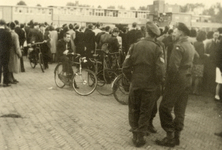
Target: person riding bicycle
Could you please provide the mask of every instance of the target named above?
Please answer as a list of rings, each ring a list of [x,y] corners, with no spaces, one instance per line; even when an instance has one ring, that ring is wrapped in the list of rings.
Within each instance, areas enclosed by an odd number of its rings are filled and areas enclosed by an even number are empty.
[[[57,48],[57,58],[59,62],[62,62],[63,70],[63,75],[66,76],[72,76],[72,72],[71,61],[68,55],[68,54],[73,53],[73,50],[71,50],[71,44],[70,39],[71,41],[71,35],[69,33],[65,33],[63,36],[63,39],[61,39],[58,41]]]
[[[50,59],[50,54],[49,43],[50,39],[47,32],[44,31],[44,27],[45,26],[41,25],[41,30],[38,23],[34,23],[34,28],[32,29],[30,29],[30,31],[28,35],[29,38],[28,43],[30,44],[27,44],[31,47],[28,51],[28,57],[32,62],[37,64],[37,61],[35,55],[38,55],[39,51],[36,51],[35,48],[36,45],[32,46],[32,44],[40,42],[42,42],[40,48],[41,46],[41,51],[43,56],[44,68],[47,69],[48,67],[48,62]]]
[[[39,26],[39,25],[36,21],[34,24],[34,28],[31,28],[29,33],[28,36],[28,41],[27,39],[28,46],[32,46],[30,45],[37,42],[42,42],[43,40],[43,36],[40,31]],[[39,53],[34,50],[36,48],[34,47],[33,47],[28,49],[28,53],[27,57],[30,59],[35,58],[34,55],[36,55]],[[37,60],[33,60],[35,64],[36,62],[37,64]]]

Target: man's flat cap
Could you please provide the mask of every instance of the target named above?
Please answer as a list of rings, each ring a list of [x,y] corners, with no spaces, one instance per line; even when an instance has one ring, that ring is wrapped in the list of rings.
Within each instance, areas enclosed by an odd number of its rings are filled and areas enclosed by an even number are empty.
[[[146,24],[146,28],[152,31],[155,35],[159,36],[161,33],[158,27],[152,22],[147,22]]]
[[[114,32],[120,32],[118,28],[114,28],[113,31]]]
[[[179,22],[176,27],[177,27],[177,29],[181,31],[188,36],[190,35],[190,31],[188,27],[183,23]]]

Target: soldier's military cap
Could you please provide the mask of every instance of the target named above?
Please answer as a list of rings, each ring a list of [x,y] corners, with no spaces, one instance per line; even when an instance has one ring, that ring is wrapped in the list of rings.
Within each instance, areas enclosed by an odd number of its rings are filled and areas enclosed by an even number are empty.
[[[159,36],[161,33],[158,27],[152,22],[147,22],[146,24],[146,28],[151,30],[155,35]]]
[[[181,31],[188,36],[190,35],[190,31],[188,27],[183,23],[179,22],[179,24],[178,22],[176,26],[177,28],[177,29]]]

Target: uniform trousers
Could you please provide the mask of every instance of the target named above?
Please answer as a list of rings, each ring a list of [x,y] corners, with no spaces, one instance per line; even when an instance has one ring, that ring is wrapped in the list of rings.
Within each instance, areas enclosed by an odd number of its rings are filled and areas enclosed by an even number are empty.
[[[189,89],[187,86],[183,86],[182,84],[168,84],[170,83],[166,84],[165,91],[163,97],[163,98],[160,104],[159,111],[160,119],[162,128],[168,133],[171,133],[176,131],[180,131],[183,129],[184,125],[185,112],[187,104],[188,99]],[[174,111],[175,117],[174,119],[171,113],[174,108]]]
[[[157,106],[157,102],[162,94],[162,90],[161,92],[162,88],[161,90],[162,86],[159,86],[155,92],[155,102],[152,112],[150,120],[150,122],[152,122],[157,113],[157,108],[158,110]]]
[[[155,102],[156,102],[155,97],[155,91],[147,91],[144,89],[132,90],[131,88],[129,95],[129,123],[131,127],[131,131],[134,132],[139,132],[144,134],[145,135],[147,133],[148,123],[150,119]]]

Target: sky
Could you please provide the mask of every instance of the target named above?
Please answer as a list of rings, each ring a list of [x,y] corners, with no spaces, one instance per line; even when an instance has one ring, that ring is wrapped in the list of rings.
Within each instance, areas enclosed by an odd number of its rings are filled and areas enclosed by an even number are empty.
[[[137,8],[140,6],[146,6],[153,3],[153,0],[78,0],[79,2],[79,4],[85,4],[90,5],[95,7],[102,6],[102,8],[106,8],[106,7],[111,5],[116,7],[120,5],[121,5],[128,9],[133,6],[133,7]],[[49,6],[65,6],[67,2],[74,2],[77,0],[22,0],[29,6],[35,6],[38,4],[39,4],[44,7]],[[187,3],[203,3],[206,7],[210,7],[212,5],[217,3],[218,2],[222,3],[222,0],[165,0],[165,3],[172,4],[184,5]],[[21,0],[0,0],[0,5],[15,5]]]

